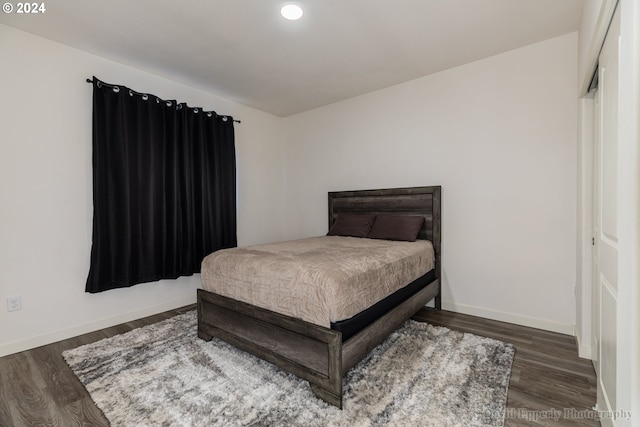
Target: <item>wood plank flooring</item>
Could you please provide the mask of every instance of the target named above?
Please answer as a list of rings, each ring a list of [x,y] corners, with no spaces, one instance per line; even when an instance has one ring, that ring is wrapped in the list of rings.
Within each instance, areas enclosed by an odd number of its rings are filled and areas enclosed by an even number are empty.
[[[450,312],[424,309],[413,318],[454,329],[498,339],[514,344],[517,348],[510,381],[505,425],[510,426],[590,426],[600,425],[596,420],[581,417],[577,411],[584,411],[594,407],[596,396],[596,377],[590,361],[578,358],[574,337]],[[166,319],[193,309],[196,306],[188,306],[44,346],[0,358],[0,426],[109,426],[108,422],[61,357],[63,351]]]
[[[423,321],[457,330],[500,340],[515,345],[516,349],[509,386],[505,426],[600,426],[592,410],[596,402],[596,377],[592,362],[578,357],[576,339],[570,336],[446,311],[423,309],[413,319]]]

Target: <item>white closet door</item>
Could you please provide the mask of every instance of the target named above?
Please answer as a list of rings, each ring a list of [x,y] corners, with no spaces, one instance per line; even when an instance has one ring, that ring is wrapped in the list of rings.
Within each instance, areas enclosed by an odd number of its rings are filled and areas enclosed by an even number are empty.
[[[596,143],[595,188],[595,227],[594,231],[595,255],[594,296],[597,302],[596,330],[597,340],[598,408],[602,410],[613,410],[617,409],[616,394],[616,386],[618,279],[618,229],[617,225],[618,169],[618,86],[619,32],[620,14],[618,9],[615,14],[599,58],[599,78],[597,98],[598,118]],[[602,419],[603,425],[612,425],[610,420]]]

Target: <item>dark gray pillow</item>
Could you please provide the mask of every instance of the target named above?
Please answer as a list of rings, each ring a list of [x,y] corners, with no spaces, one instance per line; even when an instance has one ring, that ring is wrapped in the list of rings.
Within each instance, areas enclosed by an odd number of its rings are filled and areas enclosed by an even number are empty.
[[[424,217],[420,216],[396,215],[378,215],[367,237],[374,239],[379,239],[405,241],[411,242],[415,241],[424,222]]]
[[[327,234],[329,236],[341,236],[364,237],[366,238],[375,220],[375,215],[357,214],[339,214]]]

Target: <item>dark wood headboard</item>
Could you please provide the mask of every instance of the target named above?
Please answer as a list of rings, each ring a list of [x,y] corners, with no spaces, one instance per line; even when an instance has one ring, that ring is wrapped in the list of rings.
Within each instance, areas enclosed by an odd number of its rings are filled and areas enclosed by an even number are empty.
[[[385,214],[400,215],[419,215],[424,217],[425,221],[419,234],[418,238],[432,241],[436,255],[438,275],[439,275],[441,248],[441,186],[428,186],[424,187],[416,187],[370,190],[328,192],[328,216],[330,228],[339,213]]]

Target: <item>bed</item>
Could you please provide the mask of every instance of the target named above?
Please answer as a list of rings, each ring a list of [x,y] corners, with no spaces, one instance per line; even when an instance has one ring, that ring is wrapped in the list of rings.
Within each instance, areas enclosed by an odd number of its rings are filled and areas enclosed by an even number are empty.
[[[329,403],[342,408],[342,376],[388,336],[428,302],[434,300],[435,308],[440,309],[441,234],[440,229],[441,186],[333,192],[328,193],[328,218],[330,234],[349,216],[406,219],[423,218],[416,241],[412,243],[338,235],[309,238],[290,242],[214,252],[202,261],[202,288],[197,292],[198,336],[206,341],[216,337],[274,364],[308,381],[314,394]],[[343,261],[342,255],[333,253],[343,246],[347,252],[366,253],[359,261]],[[382,294],[370,294],[369,282],[381,281]],[[379,252],[384,259],[398,263],[390,267],[372,256]],[[346,273],[350,269],[358,271],[353,277]],[[337,285],[332,284],[338,277],[345,282]],[[260,258],[265,252],[271,257],[264,261]],[[318,298],[305,299],[312,294],[319,294]],[[425,260],[430,249],[432,261]],[[389,270],[393,273],[379,273]]]

